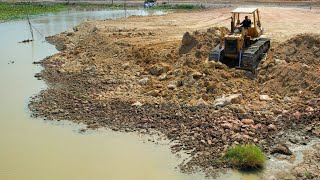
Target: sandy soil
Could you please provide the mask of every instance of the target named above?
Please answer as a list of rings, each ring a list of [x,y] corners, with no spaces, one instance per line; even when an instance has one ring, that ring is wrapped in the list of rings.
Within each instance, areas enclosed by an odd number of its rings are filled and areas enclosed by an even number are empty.
[[[131,17],[126,19],[85,22],[71,30],[52,37],[48,37],[48,41],[56,45],[61,52],[45,59],[41,63],[46,69],[35,76],[46,81],[50,88],[42,92],[29,104],[34,116],[46,117],[47,119],[70,120],[78,123],[85,122],[89,128],[108,127],[115,130],[136,131],[149,133],[155,130],[161,132],[177,144],[172,146],[172,151],[188,150],[192,156],[192,160],[180,166],[183,171],[191,171],[198,165],[210,174],[220,168],[229,166],[218,160],[227,148],[235,144],[255,143],[267,153],[274,151],[272,147],[279,143],[294,144],[306,144],[311,137],[320,137],[319,115],[320,111],[320,61],[320,31],[317,25],[320,23],[320,10],[261,7],[262,25],[272,41],[272,48],[259,68],[260,73],[255,79],[250,72],[228,68],[223,64],[207,61],[209,52],[219,41],[220,27],[229,25],[230,8],[212,9],[198,12],[176,13],[159,16],[141,17]],[[289,132],[299,132],[296,136]],[[315,172],[312,177],[320,177]]]
[[[154,39],[164,41],[177,39],[181,40],[183,34],[187,31],[204,30],[210,27],[219,26],[225,26],[229,27],[230,20],[228,19],[230,15],[229,11],[235,8],[228,8],[207,10],[201,12],[181,13],[177,13],[161,16],[138,18],[130,18],[126,20],[116,21],[108,21],[107,23],[99,22],[97,24],[97,28],[107,26],[107,28],[119,28],[117,29],[125,28],[130,29],[139,28],[139,30],[144,30],[149,31],[155,29],[160,36],[163,32],[166,35],[158,39],[157,35]],[[318,26],[320,19],[320,9],[314,9],[310,10],[306,9],[278,8],[260,7],[262,21],[262,25],[265,29],[265,34],[269,36],[275,42],[281,42],[297,34],[306,33],[320,33]],[[152,38],[148,38],[148,42],[152,43]]]

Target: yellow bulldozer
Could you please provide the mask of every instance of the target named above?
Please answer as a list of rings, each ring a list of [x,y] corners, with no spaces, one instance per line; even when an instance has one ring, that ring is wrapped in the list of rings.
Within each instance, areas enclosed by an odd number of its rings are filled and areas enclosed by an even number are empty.
[[[263,29],[261,25],[259,9],[255,8],[237,8],[230,12],[232,13],[231,22],[231,29],[228,33],[221,29],[221,33],[220,42],[214,49],[210,51],[209,60],[212,61],[219,61],[225,64],[230,67],[235,67],[241,69],[252,71],[254,73],[261,60],[270,48],[270,39],[262,36],[263,32]],[[249,14],[253,17],[253,23],[251,20],[247,21],[246,26],[243,20],[241,23],[240,19],[242,15],[246,15],[246,21]]]

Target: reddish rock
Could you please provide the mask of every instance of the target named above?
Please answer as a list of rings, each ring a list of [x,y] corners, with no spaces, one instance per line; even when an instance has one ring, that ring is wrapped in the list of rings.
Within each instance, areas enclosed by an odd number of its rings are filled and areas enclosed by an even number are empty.
[[[294,114],[293,112],[293,116],[297,119],[299,119],[301,115],[302,114],[298,111],[297,110]]]
[[[262,124],[259,123],[254,126],[254,127],[256,130],[261,129],[263,128]]]
[[[223,127],[225,129],[232,129],[233,125],[232,127],[232,124],[228,123],[225,123],[220,126]]]
[[[252,119],[242,119],[241,122],[246,125],[254,124],[254,120]]]

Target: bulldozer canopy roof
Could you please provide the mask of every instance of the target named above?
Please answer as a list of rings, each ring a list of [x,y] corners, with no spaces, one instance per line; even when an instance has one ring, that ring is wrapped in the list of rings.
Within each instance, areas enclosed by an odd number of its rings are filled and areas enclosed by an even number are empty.
[[[255,12],[257,9],[258,8],[237,8],[232,11],[230,12],[233,13],[247,13],[247,14]]]

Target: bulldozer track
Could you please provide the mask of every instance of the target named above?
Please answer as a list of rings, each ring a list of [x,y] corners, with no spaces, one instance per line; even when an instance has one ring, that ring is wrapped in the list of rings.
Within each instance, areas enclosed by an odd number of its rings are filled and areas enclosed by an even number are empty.
[[[270,46],[270,39],[268,38],[260,38],[257,42],[251,45],[251,46],[244,50],[242,58],[241,67],[243,69],[249,70],[253,70],[256,69],[261,60],[262,56],[269,50]]]
[[[270,39],[268,38],[260,38],[259,40],[243,51],[242,56],[241,64],[240,65],[240,69],[242,69],[252,71],[256,69],[262,58],[265,53],[269,50],[270,46]],[[222,61],[224,57],[224,50],[222,50],[222,51],[217,48],[214,48],[216,49],[210,51],[209,58],[210,61]]]

